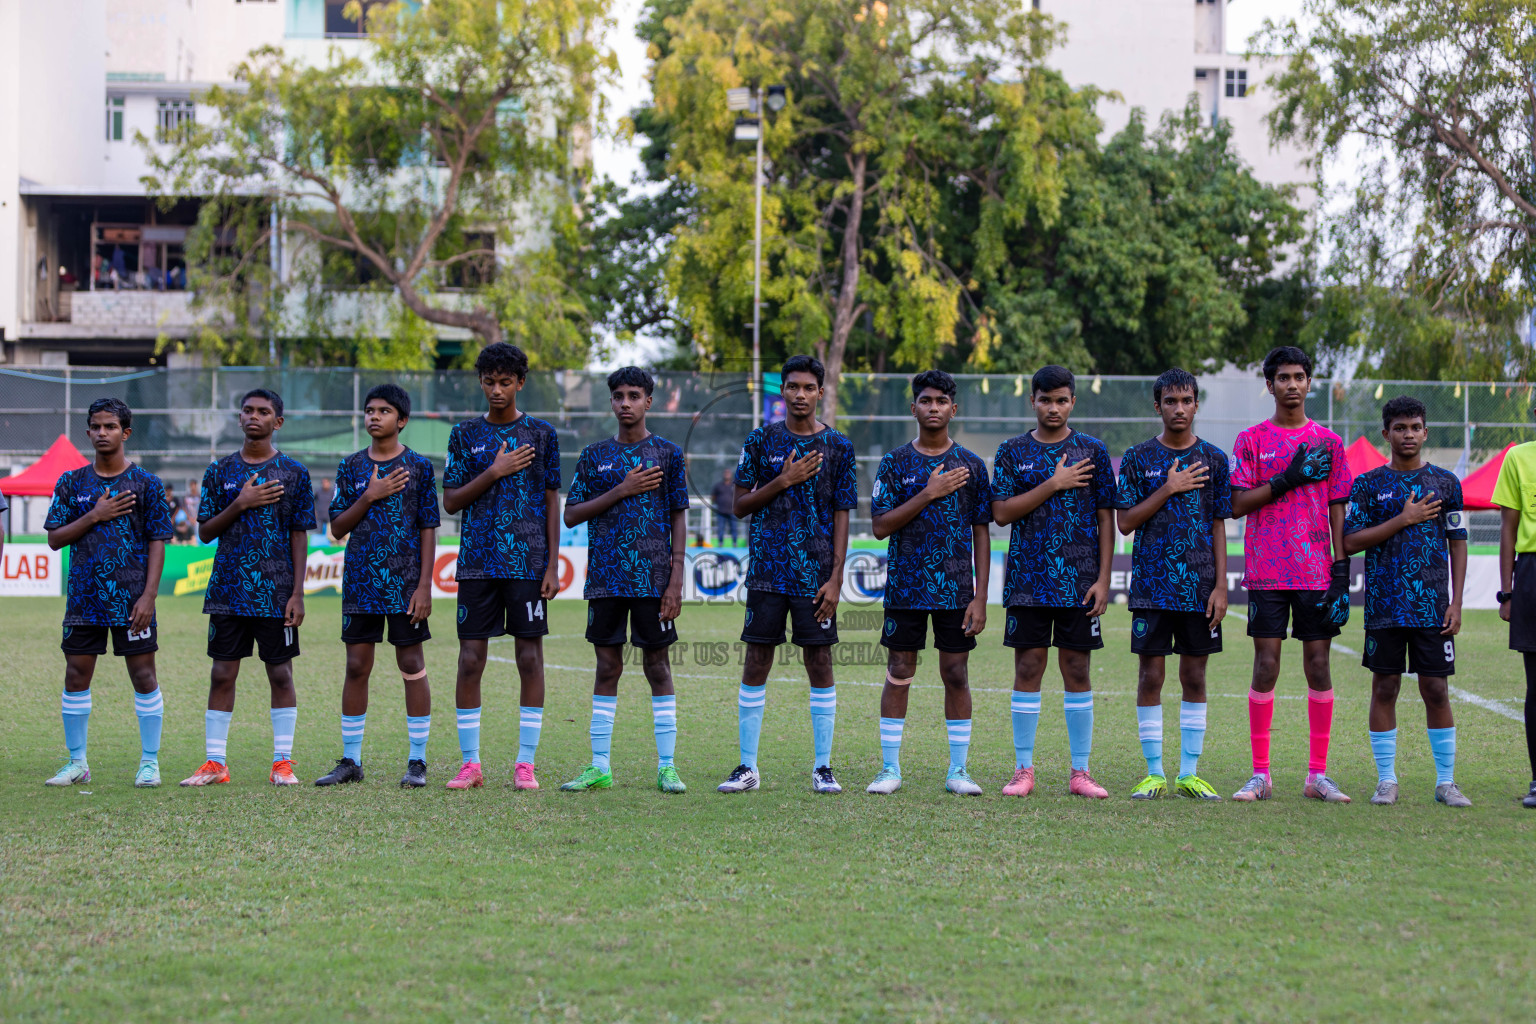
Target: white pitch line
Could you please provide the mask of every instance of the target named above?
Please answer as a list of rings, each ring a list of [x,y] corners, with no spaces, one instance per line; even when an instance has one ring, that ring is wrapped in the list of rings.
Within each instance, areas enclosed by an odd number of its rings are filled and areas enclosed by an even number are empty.
[[[1506,704],[1500,701],[1481,697],[1458,687],[1451,686],[1449,690],[1451,696],[1459,700],[1491,711],[1514,721],[1524,723],[1524,715],[1513,710]]]

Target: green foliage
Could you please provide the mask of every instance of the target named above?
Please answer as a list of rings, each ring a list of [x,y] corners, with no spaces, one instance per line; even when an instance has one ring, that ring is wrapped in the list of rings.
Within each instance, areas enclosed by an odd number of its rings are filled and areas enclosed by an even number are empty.
[[[1532,160],[1536,108],[1536,5],[1527,0],[1307,0],[1304,31],[1296,22],[1267,23],[1254,45],[1294,54],[1271,84],[1282,100],[1270,119],[1273,135],[1316,147],[1320,163],[1345,154],[1360,165],[1325,229],[1332,249],[1319,323],[1308,333],[1383,371],[1415,376],[1457,375],[1495,378],[1529,373],[1531,350],[1519,340],[1516,324],[1536,300],[1530,287],[1536,258],[1536,164]]]
[[[596,87],[614,63],[596,41],[608,23],[608,0],[435,0],[431,3],[369,6],[367,60],[333,48],[325,64],[306,64],[268,47],[256,51],[237,69],[235,87],[214,87],[198,98],[204,117],[163,154],[147,145],[152,169],[145,183],[155,195],[206,197],[192,280],[200,299],[214,314],[200,343],[229,362],[265,358],[266,337],[279,338],[286,356],[332,358],[335,337],[362,339],[400,326],[409,336],[381,347],[360,345],[372,358],[418,363],[422,329],[416,322],[469,331],[488,342],[509,332],[552,344],[539,358],[552,365],[582,364],[587,352],[573,336],[585,326],[565,298],[551,295],[542,251],[570,207],[568,186],[580,183],[573,153],[591,118]],[[286,253],[284,274],[270,272],[273,224]],[[528,312],[558,310],[564,323],[533,325]],[[538,281],[534,299],[509,297],[514,285]]]
[[[1252,357],[1265,340],[1293,341],[1311,292],[1300,272],[1278,279],[1283,251],[1300,240],[1302,219],[1286,191],[1259,184],[1232,151],[1229,128],[1207,129],[1192,109],[1149,132],[1139,112],[1120,135],[1100,146],[1096,89],[1076,90],[1040,63],[1058,33],[1050,19],[977,11],[967,4],[919,5],[896,12],[801,0],[761,18],[724,0],[656,0],[639,27],[655,61],[656,104],[634,112],[649,173],[668,185],[598,205],[593,248],[600,266],[588,279],[590,305],[611,329],[666,335],[710,366],[743,367],[751,340],[752,148],[732,142],[724,89],[751,82],[787,84],[790,103],[769,118],[764,205],[764,352],[769,363],[792,350],[816,350],[835,370],[908,370],[932,366],[1017,373],[1054,361],[1082,370],[1144,372]],[[967,54],[963,60],[941,61],[933,49]],[[931,48],[935,38],[964,41]]]

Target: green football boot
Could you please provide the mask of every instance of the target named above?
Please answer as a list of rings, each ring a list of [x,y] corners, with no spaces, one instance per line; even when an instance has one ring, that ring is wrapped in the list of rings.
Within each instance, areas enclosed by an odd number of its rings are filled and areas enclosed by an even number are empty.
[[[607,789],[613,786],[613,777],[610,771],[600,769],[594,764],[588,764],[576,778],[560,786],[561,791],[582,791],[592,789]]]
[[[664,793],[682,794],[686,792],[687,788],[680,778],[674,764],[658,766],[657,785],[658,790]]]
[[[1160,798],[1167,794],[1167,785],[1165,776],[1149,774],[1135,787],[1130,795],[1131,799],[1140,800],[1150,800]]]
[[[1176,781],[1175,790],[1177,796],[1210,801],[1220,801],[1221,797],[1210,784],[1196,775],[1180,776]]]

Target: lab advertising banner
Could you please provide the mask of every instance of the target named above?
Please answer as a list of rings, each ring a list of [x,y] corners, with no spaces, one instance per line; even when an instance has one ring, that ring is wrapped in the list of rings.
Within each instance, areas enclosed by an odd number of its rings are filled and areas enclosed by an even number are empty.
[[[51,550],[46,544],[30,543],[5,544],[0,557],[0,596],[62,596],[66,568],[64,552]]]

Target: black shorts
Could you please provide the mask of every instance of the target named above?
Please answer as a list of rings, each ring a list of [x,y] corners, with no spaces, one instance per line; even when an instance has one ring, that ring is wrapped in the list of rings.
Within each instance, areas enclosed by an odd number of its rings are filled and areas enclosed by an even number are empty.
[[[889,650],[904,651],[920,651],[926,648],[928,617],[932,618],[935,649],[953,653],[972,651],[977,645],[976,637],[965,635],[963,624],[966,609],[897,609],[887,608],[884,612],[884,620],[881,644]]]
[[[388,642],[397,647],[407,647],[432,639],[426,620],[413,624],[408,613],[346,613],[343,617],[341,640],[347,644],[376,644],[384,640],[387,626]]]
[[[1362,666],[1374,673],[1385,675],[1397,675],[1410,671],[1420,676],[1447,677],[1455,674],[1455,651],[1453,638],[1432,627],[1397,627],[1367,630]]]
[[[457,632],[459,639],[486,639],[507,634],[522,638],[542,637],[548,633],[547,604],[541,593],[541,581],[513,579],[466,579],[458,581],[457,614]]]
[[[1075,607],[1013,606],[1006,609],[1004,646],[1017,649],[1030,649],[1054,646],[1068,650],[1089,651],[1102,649],[1104,645],[1099,618],[1088,615],[1087,608]]]
[[[1536,553],[1518,553],[1515,563],[1513,589],[1511,593],[1511,611],[1509,635],[1509,649],[1523,652],[1536,652]]]
[[[280,664],[300,655],[298,631],[297,627],[285,626],[282,618],[211,614],[209,620],[208,657],[216,661],[238,661],[252,656],[254,644],[262,661],[269,664]]]
[[[674,622],[662,622],[659,617],[660,598],[605,597],[589,600],[588,623],[585,640],[596,646],[622,646],[626,639],[626,622],[629,626],[630,640],[634,647],[644,649],[664,648],[676,642],[677,638]]]
[[[1248,617],[1247,636],[1257,638],[1285,638],[1289,620],[1291,637],[1299,641],[1330,640],[1339,635],[1341,629],[1330,622],[1320,604],[1326,590],[1255,590],[1248,592],[1247,613]]]
[[[763,590],[748,590],[741,642],[777,646],[785,642],[786,618],[791,622],[793,643],[801,647],[830,645],[838,642],[836,615],[824,621],[816,620],[814,612],[816,597],[792,596]]]
[[[1220,653],[1222,649],[1221,627],[1219,623],[1212,629],[1204,612],[1177,611],[1156,609],[1132,609],[1132,653],[1155,657],[1173,654],[1196,657]]]
[[[107,648],[107,635],[111,633],[113,654],[122,657],[152,653],[158,649],[158,633],[156,624],[152,623],[145,631],[135,631],[126,626],[76,625],[63,627],[61,649],[65,654],[86,655],[103,655]]]

